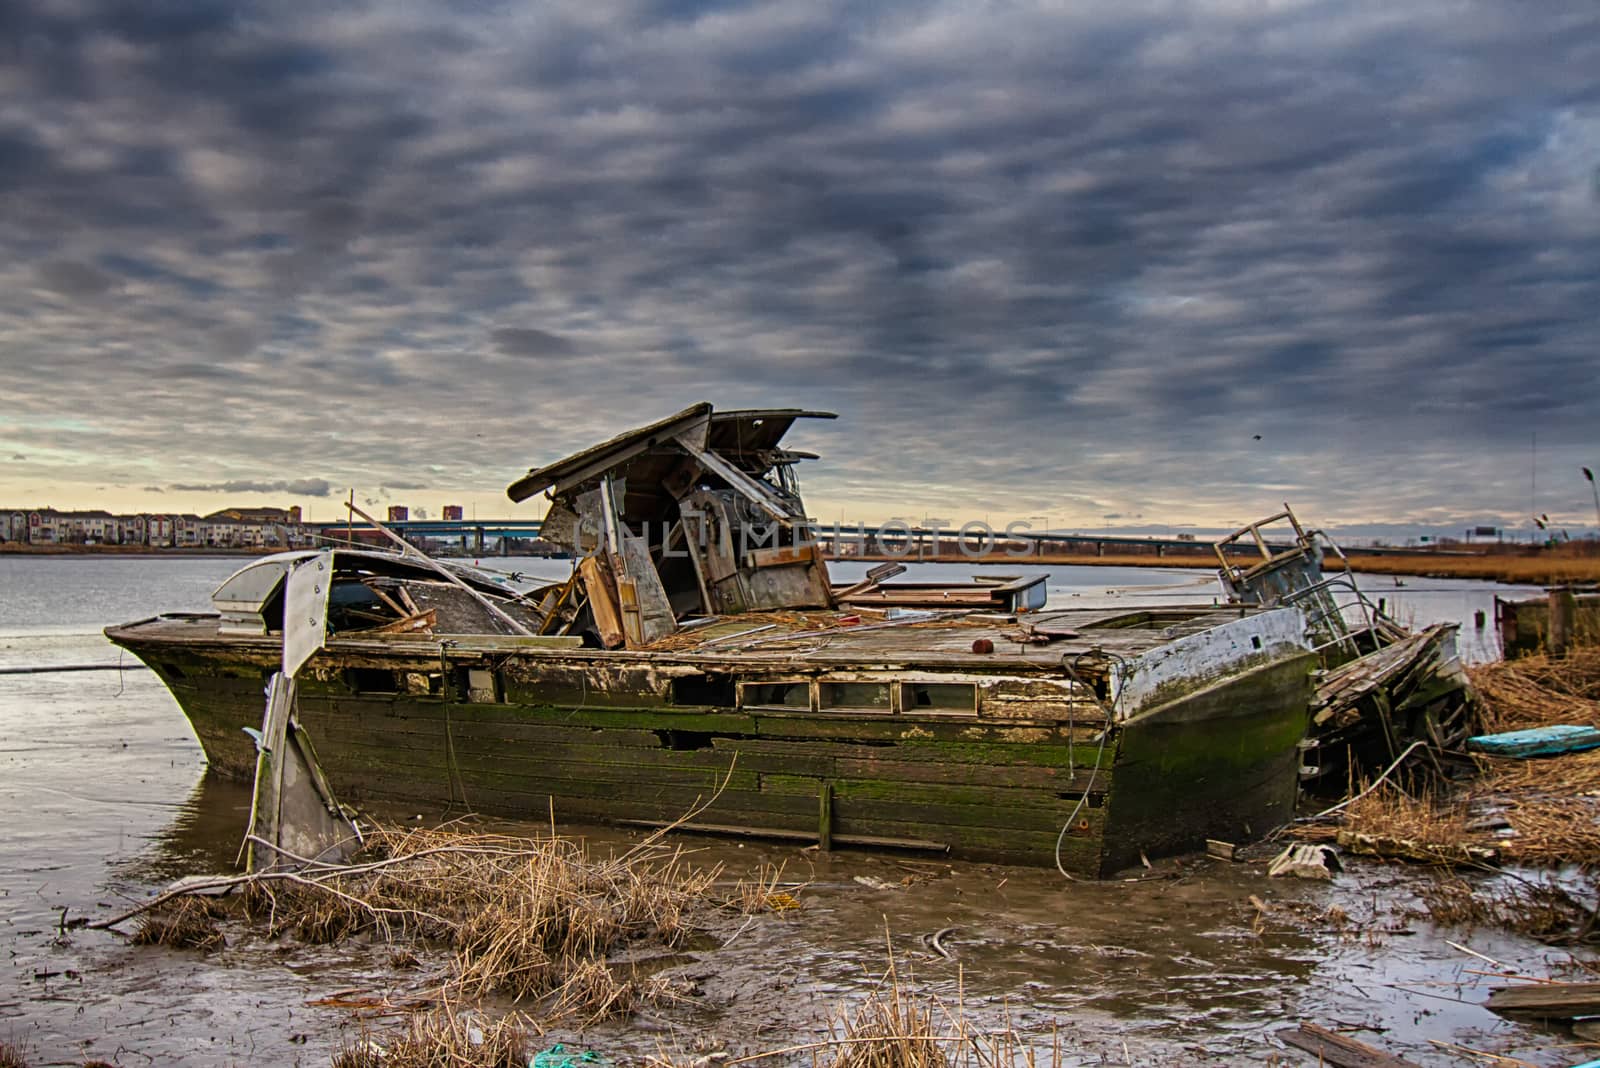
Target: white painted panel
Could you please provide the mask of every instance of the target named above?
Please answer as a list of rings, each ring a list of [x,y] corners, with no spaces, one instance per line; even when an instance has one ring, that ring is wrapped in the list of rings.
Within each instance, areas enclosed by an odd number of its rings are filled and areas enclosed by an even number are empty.
[[[1148,651],[1127,664],[1127,673],[1119,678],[1113,694],[1119,720],[1125,720],[1138,713],[1169,684],[1210,682],[1241,670],[1311,648],[1306,633],[1304,618],[1298,608],[1283,608],[1249,616],[1187,636]]]
[[[298,562],[288,575],[284,614],[283,673],[292,678],[310,657],[325,644],[327,607],[332,577],[332,552],[328,551]]]

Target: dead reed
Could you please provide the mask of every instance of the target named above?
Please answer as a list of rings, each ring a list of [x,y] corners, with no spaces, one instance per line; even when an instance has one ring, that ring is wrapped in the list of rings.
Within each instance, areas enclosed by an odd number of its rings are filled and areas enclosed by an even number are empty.
[[[136,945],[152,945],[174,948],[209,950],[223,948],[226,939],[216,921],[224,911],[207,898],[189,897],[173,900],[160,908],[144,914],[130,941]]]
[[[1486,731],[1501,731],[1564,723],[1600,726],[1600,644],[1574,648],[1562,659],[1539,655],[1482,665],[1470,669],[1469,676],[1481,702],[1482,725]]]
[[[1414,914],[1444,925],[1468,928],[1490,926],[1507,929],[1550,944],[1573,944],[1595,940],[1596,913],[1593,907],[1553,880],[1500,882],[1492,885],[1475,885],[1458,877],[1442,877],[1418,893],[1424,910]]]
[[[27,1062],[21,1050],[15,1046],[9,1043],[0,1042],[0,1068],[27,1068]]]
[[[237,908],[248,918],[265,924],[270,937],[292,936],[311,943],[334,942],[356,935],[442,947],[451,953],[440,996],[480,998],[491,994],[540,1003],[551,1017],[575,1017],[590,1022],[674,998],[671,981],[612,966],[607,959],[623,949],[680,947],[691,935],[719,924],[718,914],[775,911],[795,905],[793,896],[774,893],[779,870],[763,870],[752,880],[718,888],[719,868],[698,868],[654,837],[620,856],[596,858],[580,843],[559,837],[518,838],[452,829],[381,829],[370,835],[363,855],[350,865],[241,877]],[[211,914],[216,899],[176,897],[143,911],[137,941],[162,945],[199,945],[222,939]],[[393,959],[416,966],[416,955],[398,945]]]
[[[430,1011],[412,1014],[400,1032],[380,1034],[366,1031],[334,1054],[332,1068],[524,1068],[529,1062],[530,1038],[539,1032],[525,1017],[509,1016],[493,1021],[477,1013],[459,1011],[448,1005]]]

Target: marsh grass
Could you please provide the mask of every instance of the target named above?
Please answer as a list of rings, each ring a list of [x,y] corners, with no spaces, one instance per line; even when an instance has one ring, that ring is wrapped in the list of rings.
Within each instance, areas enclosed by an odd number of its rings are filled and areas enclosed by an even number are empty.
[[[217,921],[226,911],[210,899],[199,897],[176,898],[160,908],[144,914],[130,940],[132,944],[207,951],[221,948],[227,943]]]
[[[429,1011],[412,1014],[399,1032],[377,1033],[364,1028],[359,1036],[335,1052],[331,1062],[333,1068],[526,1068],[533,1037],[540,1033],[536,1025],[525,1016],[513,1015],[492,1020],[477,1012],[464,1011],[447,1004]]]
[[[1593,905],[1580,900],[1571,890],[1551,880],[1502,882],[1491,885],[1476,885],[1458,877],[1444,877],[1418,892],[1424,910],[1413,915],[1426,917],[1437,923],[1469,929],[1488,926],[1506,929],[1549,944],[1573,944],[1594,940],[1596,915]]]
[[[364,853],[349,865],[240,877],[241,893],[227,899],[174,896],[142,912],[135,942],[168,946],[208,946],[222,943],[215,921],[224,900],[247,920],[264,926],[269,937],[291,937],[318,945],[360,936],[393,943],[390,958],[399,967],[417,967],[417,951],[444,949],[448,955],[438,999],[506,996],[517,1002],[537,1002],[549,1018],[576,1018],[586,1024],[677,999],[682,993],[666,975],[642,975],[609,959],[624,950],[683,947],[693,935],[725,923],[729,917],[796,907],[796,897],[775,892],[782,869],[765,867],[750,879],[719,885],[720,867],[698,867],[654,836],[620,856],[595,857],[582,843],[559,837],[522,838],[449,829],[380,829],[369,835]]]

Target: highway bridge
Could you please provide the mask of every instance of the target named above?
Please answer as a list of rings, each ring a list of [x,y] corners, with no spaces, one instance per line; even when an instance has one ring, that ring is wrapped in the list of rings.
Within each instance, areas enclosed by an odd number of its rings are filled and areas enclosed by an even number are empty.
[[[916,555],[936,553],[935,540],[945,553],[957,553],[959,529],[887,523],[877,525],[817,524],[813,532],[830,555]],[[1008,537],[1002,529],[992,533],[1001,550],[1022,543],[1076,554],[1095,555],[1211,556],[1211,543],[1188,538],[1020,531]],[[427,538],[456,543],[473,552],[508,551],[511,541],[538,539],[542,522],[537,519],[494,519],[426,520],[418,519],[384,523],[391,530],[409,540]],[[324,542],[342,542],[350,535],[363,542],[382,541],[382,536],[369,524],[360,521],[348,524],[341,521],[305,525]],[[979,550],[989,542],[976,526],[968,534],[966,543],[970,550]],[[1255,555],[1254,546],[1235,546],[1238,555]],[[1288,543],[1268,545],[1274,552],[1289,548]]]

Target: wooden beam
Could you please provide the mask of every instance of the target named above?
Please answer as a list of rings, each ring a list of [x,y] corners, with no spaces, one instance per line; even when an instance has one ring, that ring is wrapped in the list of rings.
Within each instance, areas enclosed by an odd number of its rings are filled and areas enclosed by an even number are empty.
[[[350,512],[360,516],[401,548],[403,554],[421,561],[448,581],[461,589],[492,614],[510,627],[519,635],[531,637],[534,633],[493,603],[482,593],[474,589],[438,562],[394,533],[351,501],[346,505]]]
[[[781,500],[769,485],[750,476],[711,451],[703,448],[684,435],[680,435],[675,440],[704,466],[727,482],[730,486],[750,499],[773,518],[781,522],[787,522],[795,518],[788,510],[781,506]]]
[[[1277,1037],[1286,1044],[1318,1057],[1320,1063],[1340,1068],[1419,1068],[1413,1062],[1389,1055],[1373,1047],[1310,1022],[1303,1022],[1296,1028],[1284,1029],[1276,1032]]]
[[[1486,1007],[1497,1012],[1507,1011],[1540,1016],[1549,1019],[1571,1019],[1576,1017],[1600,1015],[1600,982],[1575,982],[1571,983],[1544,983],[1492,988]]]

